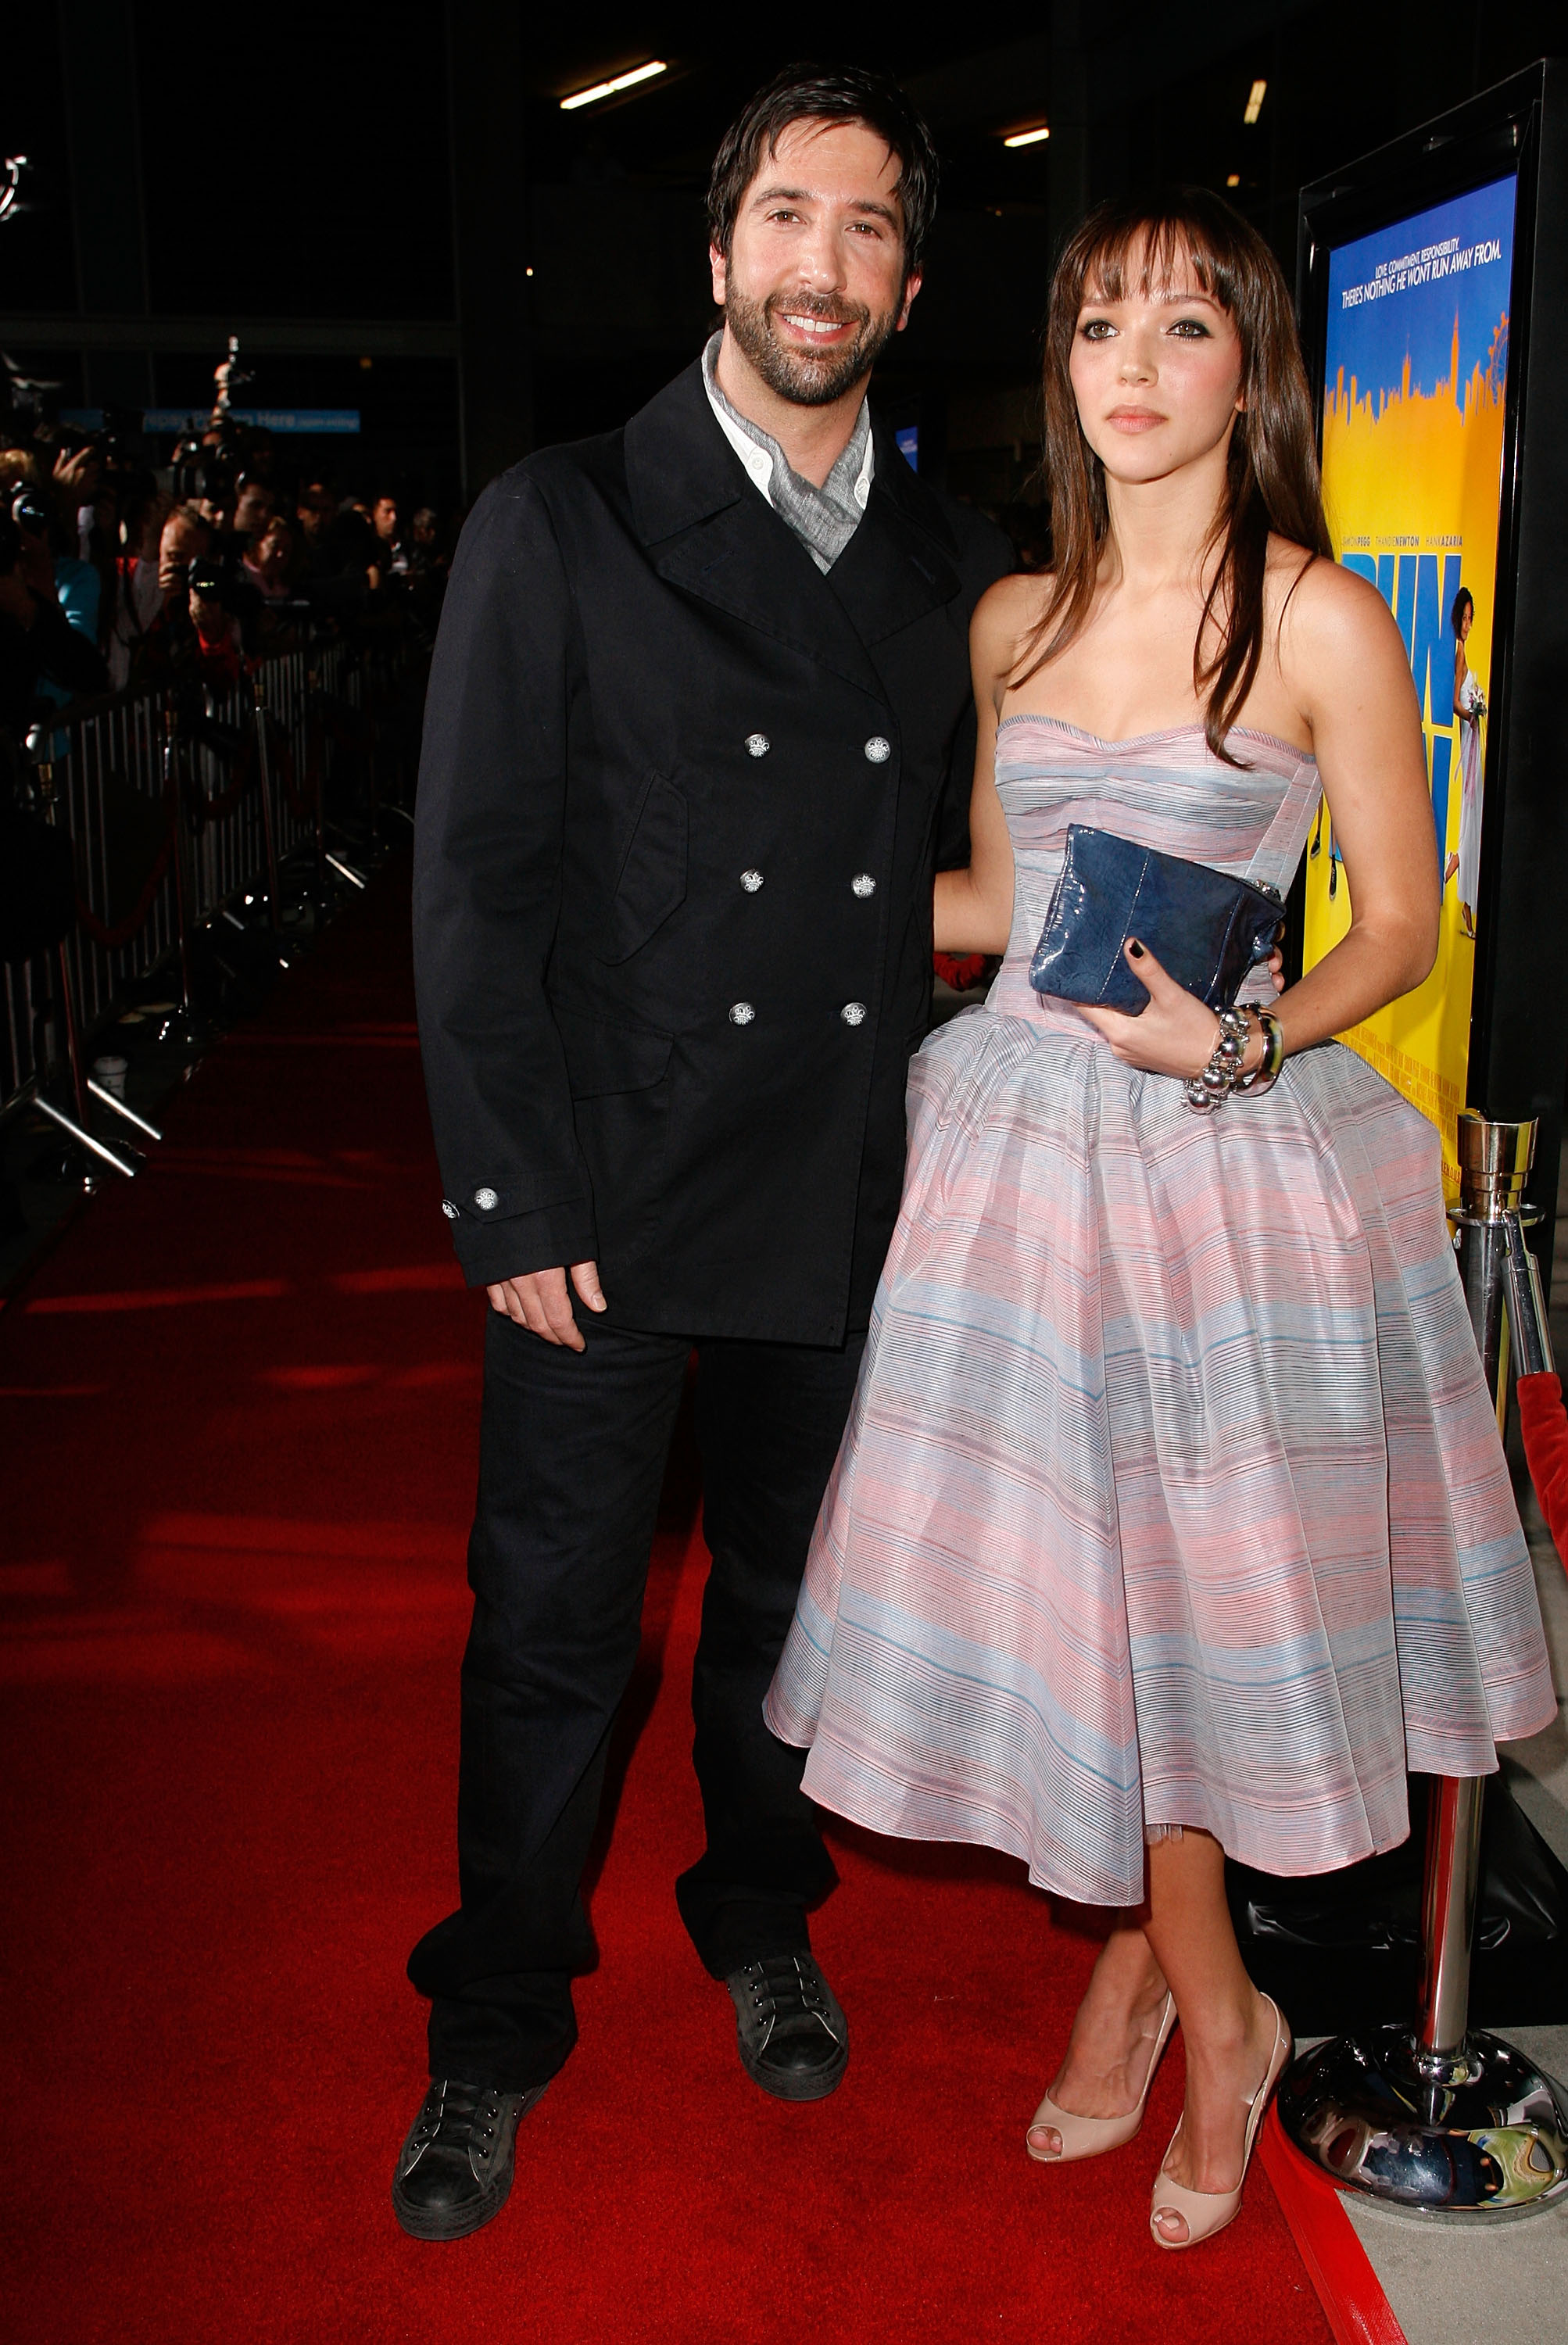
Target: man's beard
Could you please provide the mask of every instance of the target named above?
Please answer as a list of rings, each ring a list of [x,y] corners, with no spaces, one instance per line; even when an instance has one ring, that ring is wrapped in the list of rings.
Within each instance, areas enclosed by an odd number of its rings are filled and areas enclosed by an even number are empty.
[[[773,392],[792,403],[811,407],[830,405],[869,372],[897,329],[896,310],[877,320],[863,305],[805,296],[753,301],[730,285],[726,292],[725,315],[728,330],[750,366]],[[856,330],[847,341],[820,353],[786,348],[774,335],[772,317],[782,311],[855,324]]]

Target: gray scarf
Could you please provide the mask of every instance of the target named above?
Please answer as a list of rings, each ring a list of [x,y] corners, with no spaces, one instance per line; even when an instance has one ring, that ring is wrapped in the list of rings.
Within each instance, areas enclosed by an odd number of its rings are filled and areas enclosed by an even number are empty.
[[[715,367],[722,335],[715,333],[703,352],[704,377],[710,401],[739,434],[767,455],[771,463],[769,499],[806,548],[819,569],[826,574],[843,553],[860,523],[863,512],[855,493],[866,456],[871,427],[868,403],[862,402],[851,436],[820,488],[794,472],[778,442],[734,408],[718,385]]]

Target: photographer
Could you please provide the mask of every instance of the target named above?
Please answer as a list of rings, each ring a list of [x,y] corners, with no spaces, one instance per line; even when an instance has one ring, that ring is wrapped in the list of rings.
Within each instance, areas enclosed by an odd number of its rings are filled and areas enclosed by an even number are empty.
[[[0,507],[0,720],[19,745],[49,695],[57,700],[107,690],[109,672],[91,639],[70,624],[56,596],[53,562],[48,550],[46,532],[37,526],[39,509],[31,492],[25,492]]]
[[[176,505],[163,523],[158,548],[158,583],[168,611],[178,610],[186,595],[191,564],[210,552],[212,532],[209,523],[191,501]]]
[[[230,606],[231,592],[222,571],[209,560],[192,566],[188,594],[188,614],[191,634],[179,648],[185,654],[181,665],[194,665],[205,684],[219,693],[239,683],[244,666],[240,621]]]

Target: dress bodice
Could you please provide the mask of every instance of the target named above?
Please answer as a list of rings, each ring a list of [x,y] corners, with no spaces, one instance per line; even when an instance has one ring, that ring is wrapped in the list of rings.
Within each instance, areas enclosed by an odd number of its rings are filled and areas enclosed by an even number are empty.
[[[1062,866],[1067,828],[1073,822],[1102,828],[1167,853],[1204,863],[1284,893],[1293,877],[1321,795],[1317,761],[1298,747],[1268,734],[1237,728],[1227,738],[1240,766],[1227,765],[1209,751],[1201,724],[1194,723],[1122,741],[1107,742],[1064,721],[1031,713],[1003,717],[998,727],[994,777],[1010,832],[1015,864],[1013,918],[1006,958],[990,1000],[994,1009],[1041,1015],[1041,999],[1028,987],[1027,971]]]

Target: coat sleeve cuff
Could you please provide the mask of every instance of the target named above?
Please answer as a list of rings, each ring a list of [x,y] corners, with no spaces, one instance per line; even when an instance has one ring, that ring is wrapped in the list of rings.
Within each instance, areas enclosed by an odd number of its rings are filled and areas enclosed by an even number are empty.
[[[480,1287],[535,1272],[596,1258],[597,1243],[592,1207],[586,1203],[574,1200],[498,1220],[481,1220],[465,1212],[453,1224],[453,1244],[468,1286]]]

